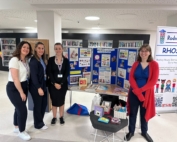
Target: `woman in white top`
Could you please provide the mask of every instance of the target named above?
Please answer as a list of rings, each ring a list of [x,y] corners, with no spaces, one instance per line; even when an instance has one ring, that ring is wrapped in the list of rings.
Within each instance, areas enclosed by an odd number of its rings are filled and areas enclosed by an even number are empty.
[[[27,110],[26,103],[28,91],[28,85],[27,81],[29,76],[29,69],[28,60],[31,56],[32,54],[32,50],[31,46],[28,42],[24,41],[23,41],[21,42],[20,42],[13,54],[13,56],[9,62],[9,70],[8,83],[6,87],[7,94],[11,102],[14,106],[15,107],[14,118],[14,127],[15,125],[14,132],[17,133],[18,133],[18,135],[21,139],[26,140],[30,140],[31,138],[25,131],[27,116]]]

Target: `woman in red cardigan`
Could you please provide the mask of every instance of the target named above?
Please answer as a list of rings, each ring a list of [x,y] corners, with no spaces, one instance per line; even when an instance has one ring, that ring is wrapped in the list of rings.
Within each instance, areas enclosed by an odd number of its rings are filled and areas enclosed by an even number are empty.
[[[131,86],[129,92],[127,104],[127,108],[129,116],[129,132],[126,136],[126,140],[129,141],[134,134],[135,128],[136,120],[138,109],[138,107],[140,107],[141,131],[141,135],[149,142],[153,142],[152,138],[148,135],[147,130],[148,132],[148,120],[155,116],[155,108],[154,91],[154,87],[158,79],[159,73],[159,67],[157,62],[153,60],[152,56],[151,47],[147,44],[143,44],[140,48],[138,52],[138,56],[137,60],[133,65],[131,70],[129,79],[130,85]]]

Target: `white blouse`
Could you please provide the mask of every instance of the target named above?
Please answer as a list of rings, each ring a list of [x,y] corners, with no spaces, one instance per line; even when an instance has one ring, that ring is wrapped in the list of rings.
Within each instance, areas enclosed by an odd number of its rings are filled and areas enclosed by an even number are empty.
[[[10,59],[9,64],[9,69],[11,68],[18,69],[19,73],[19,81],[21,82],[26,81],[29,76],[30,72],[29,74],[29,66],[27,60],[26,63],[24,63],[16,57],[14,57]],[[9,81],[14,82],[12,78],[11,72],[9,70],[8,80]]]

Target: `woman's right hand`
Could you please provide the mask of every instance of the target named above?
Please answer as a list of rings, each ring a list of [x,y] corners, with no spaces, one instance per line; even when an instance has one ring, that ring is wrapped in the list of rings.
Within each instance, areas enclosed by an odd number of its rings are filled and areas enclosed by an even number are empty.
[[[44,94],[43,90],[40,88],[38,90],[38,94],[41,96],[45,95]]]
[[[61,87],[61,85],[56,83],[54,84],[55,88],[59,90]]]
[[[20,95],[22,99],[22,101],[26,101],[26,95],[24,93],[20,93]]]

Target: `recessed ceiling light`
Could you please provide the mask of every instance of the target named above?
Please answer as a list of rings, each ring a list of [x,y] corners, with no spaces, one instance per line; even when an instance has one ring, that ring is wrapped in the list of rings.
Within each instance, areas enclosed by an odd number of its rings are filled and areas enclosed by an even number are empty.
[[[27,29],[36,29],[33,27],[24,27]]]
[[[100,29],[100,27],[92,27],[92,29]]]
[[[33,20],[36,22],[37,22],[37,20]]]
[[[87,20],[94,20],[92,21],[96,20],[99,20],[101,18],[94,16],[88,16],[84,18]]]

